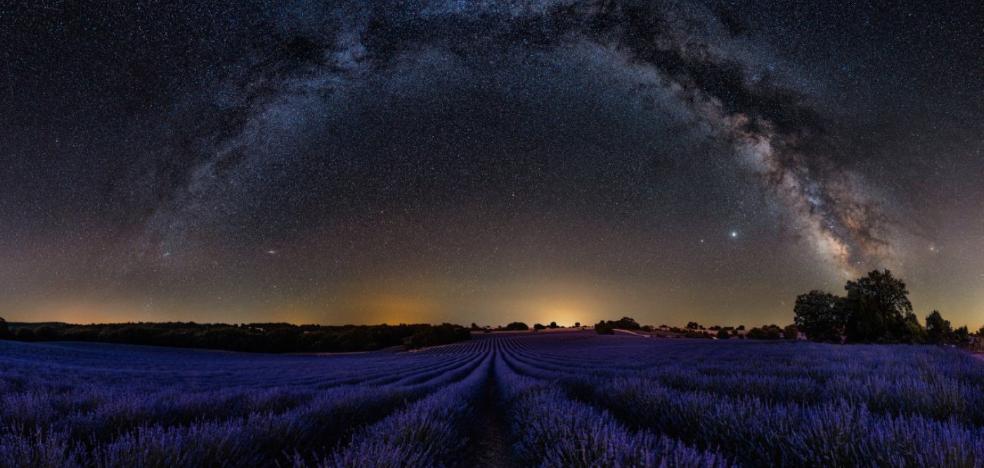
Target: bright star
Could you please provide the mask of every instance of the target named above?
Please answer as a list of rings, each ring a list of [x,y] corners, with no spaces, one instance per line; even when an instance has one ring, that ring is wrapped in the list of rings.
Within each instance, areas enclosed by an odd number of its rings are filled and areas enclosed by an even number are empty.
[[[730,233],[730,237],[733,238],[733,239],[738,237],[738,233],[736,230],[732,230]]]

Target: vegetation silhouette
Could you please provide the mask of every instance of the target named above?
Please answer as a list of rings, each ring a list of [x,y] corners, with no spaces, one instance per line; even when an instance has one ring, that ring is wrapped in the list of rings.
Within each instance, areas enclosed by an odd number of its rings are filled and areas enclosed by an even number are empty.
[[[9,324],[13,333],[0,331],[0,335],[22,341],[68,341],[95,342],[229,350],[236,351],[278,353],[301,352],[346,352],[369,351],[396,346],[404,346],[410,349],[451,343],[470,339],[470,330],[454,324],[346,325],[341,326],[297,325],[285,323],[215,324],[200,324],[192,322],[169,322],[165,323],[132,323],[79,325],[60,323],[32,324]],[[4,322],[0,330],[9,325]]]
[[[630,317],[622,317],[621,319],[614,321],[608,321],[602,320],[595,325],[595,331],[599,334],[613,334],[615,329],[634,330],[639,330],[642,328],[637,321]]]
[[[890,270],[872,270],[866,276],[847,282],[845,286],[846,296],[838,296],[825,291],[814,290],[797,297],[794,309],[795,326],[812,341],[839,343],[895,343],[957,345],[967,344],[971,336],[966,326],[953,331],[949,321],[945,320],[939,312],[934,310],[926,319],[925,328],[919,321],[908,298],[909,291],[904,281],[893,276]]]
[[[502,329],[509,331],[526,331],[530,329],[530,328],[526,323],[522,322],[512,322],[508,324]]]

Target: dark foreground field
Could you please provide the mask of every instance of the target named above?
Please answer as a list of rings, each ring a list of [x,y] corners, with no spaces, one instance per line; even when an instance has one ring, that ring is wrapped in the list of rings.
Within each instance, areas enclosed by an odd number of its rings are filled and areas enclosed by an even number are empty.
[[[412,353],[374,353],[334,356],[264,355],[96,344],[0,342],[0,466],[264,466],[287,465],[350,466],[702,466],[731,465],[754,466],[984,466],[984,363],[956,351],[927,347],[838,346],[813,344],[651,339],[581,333],[479,337],[469,342]]]

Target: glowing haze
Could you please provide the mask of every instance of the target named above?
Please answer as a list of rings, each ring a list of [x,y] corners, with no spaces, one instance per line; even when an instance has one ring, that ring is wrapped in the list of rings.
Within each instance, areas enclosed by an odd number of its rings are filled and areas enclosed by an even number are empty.
[[[921,315],[936,307],[958,323],[984,323],[984,165],[981,36],[972,13],[917,5],[896,13],[827,4],[788,9],[761,2],[544,1],[540,2],[245,2],[230,7],[138,2],[109,11],[62,5],[0,9],[5,60],[0,191],[0,313],[13,320],[116,321],[130,320],[267,321],[346,323],[445,321],[499,325],[513,320],[572,323],[631,314],[644,323],[787,323],[795,295],[817,287],[838,291],[844,280],[875,268],[890,268],[907,280]]]

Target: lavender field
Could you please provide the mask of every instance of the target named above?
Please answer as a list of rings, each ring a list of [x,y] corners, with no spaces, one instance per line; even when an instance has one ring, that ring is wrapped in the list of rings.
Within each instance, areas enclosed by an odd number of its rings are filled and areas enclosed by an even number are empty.
[[[170,466],[969,466],[984,466],[984,363],[957,351],[933,347],[899,346],[839,346],[804,343],[758,343],[749,341],[667,340],[575,332],[568,333],[480,336],[468,342],[415,352],[383,352],[329,356],[248,354],[100,344],[0,342],[0,466]]]

